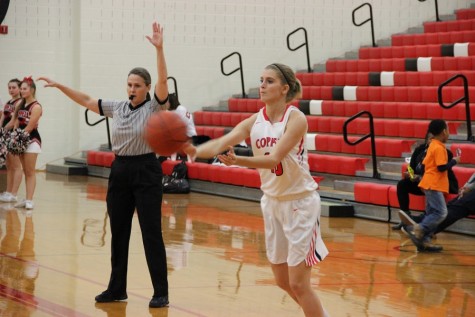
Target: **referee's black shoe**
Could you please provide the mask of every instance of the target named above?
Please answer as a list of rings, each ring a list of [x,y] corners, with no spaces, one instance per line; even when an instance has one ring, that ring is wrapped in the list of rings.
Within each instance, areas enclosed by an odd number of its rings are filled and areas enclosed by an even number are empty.
[[[122,301],[127,299],[128,298],[127,294],[115,295],[113,294],[108,290],[105,291],[95,297],[95,301],[99,303],[105,303],[109,302]]]
[[[153,296],[149,304],[149,307],[152,308],[156,308],[167,307],[169,304],[168,296]]]

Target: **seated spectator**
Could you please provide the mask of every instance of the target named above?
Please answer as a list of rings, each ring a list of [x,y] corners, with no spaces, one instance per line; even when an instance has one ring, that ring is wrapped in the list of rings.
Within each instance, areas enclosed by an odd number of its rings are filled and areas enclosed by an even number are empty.
[[[475,215],[475,172],[467,182],[462,188],[460,188],[458,197],[449,201],[447,205],[448,211],[447,217],[436,227],[435,233],[441,232],[451,225],[457,221],[470,215]]]
[[[459,195],[447,203],[447,207],[448,213],[446,217],[435,229],[434,234],[436,234],[444,230],[451,225],[457,221],[471,215],[475,215],[475,172],[463,187],[459,191]],[[407,218],[406,221],[411,224],[407,225],[403,225],[404,231],[409,231],[413,229],[410,227],[422,221],[423,215],[420,219]]]

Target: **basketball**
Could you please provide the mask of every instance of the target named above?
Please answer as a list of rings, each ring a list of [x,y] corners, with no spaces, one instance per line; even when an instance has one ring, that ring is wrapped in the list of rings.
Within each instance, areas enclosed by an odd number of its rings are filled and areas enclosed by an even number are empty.
[[[154,152],[163,156],[168,156],[179,151],[188,140],[186,133],[187,129],[186,123],[176,113],[169,111],[158,111],[150,117],[147,123],[144,136],[147,142]]]

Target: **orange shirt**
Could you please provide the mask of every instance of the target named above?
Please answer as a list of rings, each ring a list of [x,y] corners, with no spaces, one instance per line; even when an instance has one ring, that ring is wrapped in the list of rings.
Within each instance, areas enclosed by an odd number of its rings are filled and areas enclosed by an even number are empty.
[[[433,190],[448,193],[449,189],[448,173],[447,171],[441,172],[437,169],[437,166],[444,165],[448,164],[448,156],[446,148],[444,144],[438,140],[433,139],[430,143],[425,157],[423,161],[424,167],[424,174],[419,184],[420,188],[428,190]]]

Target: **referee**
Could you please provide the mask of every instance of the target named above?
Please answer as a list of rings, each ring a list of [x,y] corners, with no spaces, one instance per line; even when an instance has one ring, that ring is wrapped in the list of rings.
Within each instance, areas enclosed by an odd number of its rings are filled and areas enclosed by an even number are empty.
[[[161,220],[162,188],[161,182],[162,176],[161,166],[155,155],[143,138],[143,130],[148,119],[155,111],[166,110],[168,105],[167,71],[163,48],[163,29],[156,21],[153,25],[153,35],[146,37],[156,49],[158,77],[154,97],[150,99],[151,77],[148,71],[142,68],[135,68],[130,71],[127,80],[128,101],[112,101],[92,98],[87,95],[44,77],[38,78],[46,82],[45,87],[55,87],[75,102],[101,115],[113,118],[112,131],[112,149],[116,156],[112,166],[109,178],[107,197],[107,208],[109,216],[112,236],[111,251],[111,272],[108,288],[103,292],[95,297],[96,302],[113,302],[127,299],[127,276],[128,254],[133,214],[136,208],[141,229],[146,258],[154,290],[155,291],[148,307],[162,307],[169,306],[166,253],[162,235]]]

